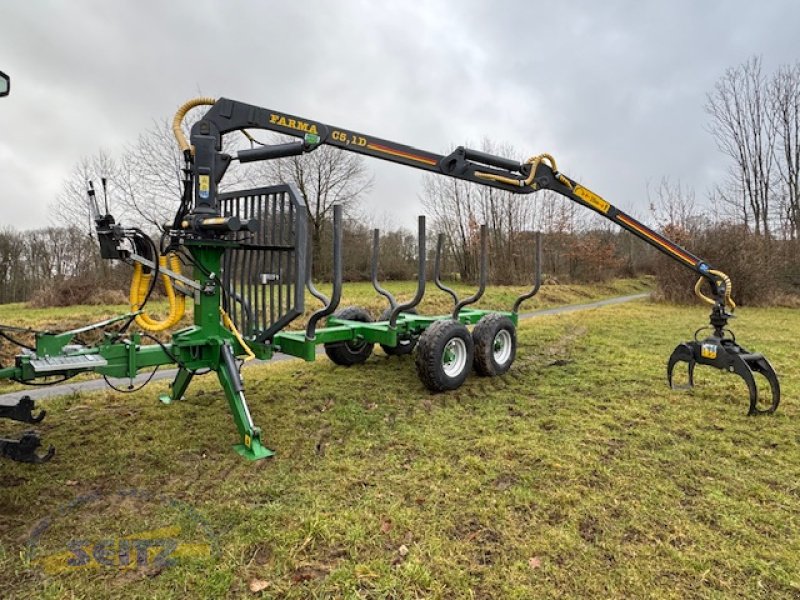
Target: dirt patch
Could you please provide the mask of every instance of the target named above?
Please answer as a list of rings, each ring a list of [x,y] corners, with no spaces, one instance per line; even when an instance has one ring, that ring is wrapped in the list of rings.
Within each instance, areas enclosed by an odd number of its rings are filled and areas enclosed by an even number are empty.
[[[294,570],[291,577],[293,583],[297,584],[318,579],[327,576],[329,572],[327,568],[320,565],[310,564],[299,566]]]
[[[590,515],[583,518],[578,525],[579,534],[584,541],[594,544],[602,533],[600,526],[596,518]]]
[[[273,556],[273,552],[271,546],[263,542],[261,543],[254,544],[247,548],[247,553],[250,557],[248,565],[263,566],[269,563]]]
[[[517,483],[518,479],[516,475],[512,474],[501,474],[492,481],[492,486],[495,490],[500,491],[504,491],[508,489]]]
[[[615,438],[612,438],[606,441],[607,448],[600,457],[601,462],[607,463],[613,460],[622,450],[626,445],[624,441]]]

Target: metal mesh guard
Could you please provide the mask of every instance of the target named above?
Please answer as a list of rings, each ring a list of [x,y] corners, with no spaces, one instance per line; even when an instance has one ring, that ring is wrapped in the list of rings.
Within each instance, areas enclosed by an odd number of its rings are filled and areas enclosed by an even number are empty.
[[[262,342],[268,341],[278,332],[303,313],[307,243],[306,234],[307,211],[303,197],[292,184],[282,184],[275,186],[224,193],[219,196],[221,214],[228,216],[237,216],[242,219],[258,219],[259,226],[255,234],[242,240],[239,247],[226,250],[222,260],[222,281],[228,293],[224,294],[223,305],[238,329],[247,338]]]

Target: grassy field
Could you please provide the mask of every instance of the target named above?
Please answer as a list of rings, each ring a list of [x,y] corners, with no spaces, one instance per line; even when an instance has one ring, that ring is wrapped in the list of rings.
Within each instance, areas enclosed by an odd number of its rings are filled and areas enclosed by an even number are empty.
[[[93,305],[50,308],[33,308],[23,303],[0,304],[0,324],[46,331],[65,331],[128,313],[128,305]],[[534,298],[525,302],[522,310],[532,310],[648,291],[654,287],[652,277],[644,276],[636,279],[621,279],[590,285],[544,285]],[[340,307],[354,305],[366,308],[376,319],[387,306],[387,301],[375,292],[370,283],[357,282],[344,284]],[[485,309],[510,310],[516,298],[528,289],[521,286],[489,286],[478,306]],[[452,299],[430,283],[419,309],[422,314],[446,314],[452,310]],[[412,298],[416,289],[416,282],[401,281],[385,284],[401,303]],[[306,292],[305,313],[292,324],[290,328],[303,329],[310,314],[322,305]],[[0,339],[0,365],[12,364],[18,348]],[[162,319],[168,310],[164,300],[148,303],[148,312]],[[26,386],[7,381],[0,381],[0,393],[21,389]],[[462,298],[473,294],[475,288],[461,284],[452,284]],[[103,338],[101,331],[81,335],[82,343],[93,343]],[[33,334],[13,334],[27,345],[33,345]],[[190,307],[180,327],[191,323],[192,313]],[[325,293],[330,292],[330,285],[320,284],[318,288]],[[163,341],[169,340],[169,333],[159,335]],[[92,376],[79,376],[76,380],[85,379]]]
[[[268,462],[248,463],[229,449],[235,435],[223,394],[211,378],[196,381],[185,401],[164,407],[155,400],[165,383],[127,397],[110,392],[48,400],[49,415],[39,430],[59,449],[53,461],[40,467],[0,462],[0,598],[213,598],[552,598],[798,598],[800,594],[800,435],[796,426],[799,367],[794,343],[800,334],[800,317],[791,309],[743,309],[734,326],[743,345],[767,353],[783,381],[784,402],[775,416],[746,418],[746,391],[740,379],[698,368],[696,391],[680,393],[666,389],[665,361],[676,343],[687,338],[706,319],[703,307],[681,308],[640,301],[629,304],[525,321],[520,325],[518,358],[509,375],[492,379],[471,378],[456,392],[431,396],[416,378],[413,359],[388,358],[379,351],[362,367],[344,369],[322,359],[314,365],[293,361],[248,369],[247,392],[253,416],[278,454]],[[55,559],[70,545],[122,553],[128,539],[177,541],[176,564],[161,564],[153,557],[138,568],[68,565]]]

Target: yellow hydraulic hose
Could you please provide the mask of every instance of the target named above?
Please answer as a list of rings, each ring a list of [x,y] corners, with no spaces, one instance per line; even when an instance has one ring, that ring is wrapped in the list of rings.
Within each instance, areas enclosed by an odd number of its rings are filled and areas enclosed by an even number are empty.
[[[220,312],[224,326],[229,329],[242,347],[246,354],[245,361],[247,361],[256,358],[254,353],[245,341],[230,317],[224,309],[220,307]]]
[[[204,105],[215,105],[216,99],[209,97],[197,97],[186,102],[180,106],[173,119],[172,126],[172,130],[182,153],[189,150],[194,155],[194,148],[188,143],[181,127],[183,120],[188,112],[193,108]]]
[[[164,331],[178,324],[185,314],[185,295],[176,292],[169,276],[163,271],[161,275],[169,305],[169,315],[163,320],[157,320],[143,312],[136,316],[135,321],[144,330],[154,332]],[[141,264],[137,263],[134,267],[134,271],[129,294],[129,298],[132,312],[139,311],[144,303],[152,278],[152,274],[145,274]],[[177,256],[159,256],[159,266],[165,270],[168,264],[170,269],[180,275],[180,261]]]
[[[476,171],[475,176],[479,178],[498,182],[520,187],[531,186],[533,183],[538,165],[543,161],[548,163],[558,181],[571,190],[572,186],[568,179],[559,172],[557,166],[556,161],[552,155],[546,153],[542,153],[527,160],[525,164],[531,165],[530,173],[526,179],[522,180],[498,175],[491,173],[480,172]]]
[[[708,273],[717,277],[723,281],[725,285],[725,295],[724,299],[726,307],[733,311],[736,307],[736,305],[732,298],[732,282],[729,276],[722,272],[717,270],[709,270]],[[694,291],[698,298],[704,302],[712,306],[716,304],[715,300],[708,296],[702,293],[701,288],[702,284],[705,280],[705,277],[700,277],[695,285]]]

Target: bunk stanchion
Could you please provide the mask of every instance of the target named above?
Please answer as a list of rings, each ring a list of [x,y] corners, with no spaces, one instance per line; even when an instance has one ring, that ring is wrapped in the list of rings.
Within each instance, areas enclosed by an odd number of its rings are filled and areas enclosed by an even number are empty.
[[[362,308],[355,306],[349,306],[334,313],[339,302],[341,293],[342,276],[341,237],[341,206],[337,204],[338,213],[335,213],[335,246],[334,259],[334,285],[333,298],[329,307],[319,312],[319,318],[332,314],[333,318],[328,321],[328,326],[340,324],[340,321],[362,323],[372,323],[372,318],[368,312]],[[329,359],[336,364],[342,366],[351,366],[365,362],[372,353],[374,343],[366,341],[360,334],[354,334],[351,339],[324,343],[324,350]],[[306,340],[314,340],[313,336],[309,337],[307,332]],[[310,320],[309,328],[313,325]]]
[[[535,232],[535,256],[534,279],[533,287],[530,291],[519,296],[516,300],[513,306],[512,311],[513,315],[517,315],[519,308],[523,302],[535,296],[538,292],[541,286],[541,278],[542,272],[541,267],[542,261],[541,232]]]
[[[452,317],[454,320],[458,320],[459,314],[463,308],[478,301],[482,296],[485,290],[487,281],[488,259],[488,241],[486,231],[486,225],[482,224],[480,230],[480,239],[481,247],[480,262],[479,287],[475,294],[458,302],[453,310]]]
[[[416,364],[418,375],[425,386],[434,393],[456,389],[464,383],[472,366],[474,355],[474,344],[471,334],[465,325],[458,320],[459,311],[465,306],[476,301],[482,296],[486,282],[486,235],[485,226],[481,226],[481,246],[482,250],[480,284],[478,292],[471,297],[458,302],[450,318],[434,321],[419,337],[416,359]]]
[[[380,343],[381,347],[388,356],[401,356],[410,354],[416,347],[418,332],[414,331],[415,323],[409,321],[409,317],[418,315],[416,307],[424,296],[426,280],[426,237],[425,218],[421,215],[418,219],[418,258],[417,291],[413,300],[398,307],[397,299],[378,282],[379,241],[379,229],[374,229],[373,234],[372,273],[372,284],[375,290],[389,301],[389,305],[381,314],[378,319],[379,322],[388,322],[389,331],[396,332],[396,340],[392,343]],[[401,313],[407,315],[403,320],[403,327],[398,328],[397,324]]]
[[[342,252],[341,248],[342,242],[342,206],[339,204],[334,205],[333,234],[333,287],[330,299],[324,307],[316,311],[310,316],[306,329],[305,338],[310,341],[315,339],[316,324],[322,319],[334,313],[338,306],[341,298],[342,278]],[[321,292],[317,298],[324,297]]]
[[[397,305],[396,299],[389,291],[382,287],[378,281],[378,266],[379,256],[380,234],[380,230],[376,228],[373,231],[373,240],[371,262],[371,282],[373,287],[377,292],[388,300],[389,304],[389,311],[393,310]],[[378,320],[384,320],[383,318]]]
[[[306,268],[306,278],[305,285],[310,294],[316,298],[326,307],[330,302],[330,299],[315,286],[313,282],[313,250],[311,238],[309,238],[307,251]]]
[[[441,280],[441,267],[444,239],[445,241],[445,234],[440,233],[437,238],[437,242],[434,267],[434,282],[437,288],[452,296],[454,306],[458,304],[458,297],[456,291],[445,285]]]
[[[397,305],[392,310],[389,320],[389,325],[393,330],[396,326],[398,316],[403,312],[408,312],[415,308],[422,300],[424,296],[426,285],[426,224],[425,217],[421,215],[418,218],[418,258],[417,287],[415,295],[409,302]]]

